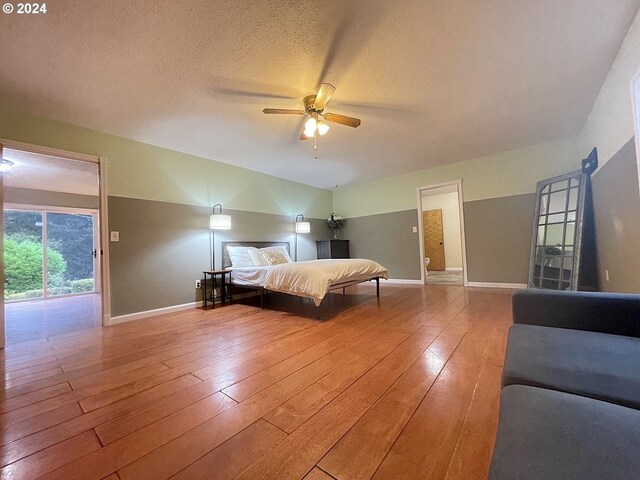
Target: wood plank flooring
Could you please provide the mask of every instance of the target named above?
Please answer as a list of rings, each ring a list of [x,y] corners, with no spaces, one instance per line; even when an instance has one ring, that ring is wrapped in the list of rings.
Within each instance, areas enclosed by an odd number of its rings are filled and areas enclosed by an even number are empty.
[[[309,480],[389,478],[480,479],[487,475],[497,422],[500,377],[507,331],[511,323],[511,290],[468,289],[444,285],[383,285],[379,300],[372,285],[349,287],[346,295],[332,294],[319,309],[302,300],[271,294],[265,311],[248,304],[236,304],[213,310],[194,309],[104,328],[96,328],[7,347],[0,354],[5,387],[0,394],[0,478],[93,479],[305,479]]]
[[[97,294],[83,294],[75,296],[49,297],[48,299],[38,299],[5,303],[5,333],[7,345],[14,345],[28,341],[43,340],[54,335],[58,335],[101,326],[101,296]]]

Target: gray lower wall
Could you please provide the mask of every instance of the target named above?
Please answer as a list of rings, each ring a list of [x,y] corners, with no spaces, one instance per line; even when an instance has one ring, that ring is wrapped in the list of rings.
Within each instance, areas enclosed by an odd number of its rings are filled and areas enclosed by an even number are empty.
[[[600,289],[604,291],[632,293],[640,293],[640,200],[638,180],[638,167],[634,139],[629,140],[592,178],[598,262],[598,268],[600,276]],[[606,282],[605,270],[609,270],[609,281]]]
[[[421,259],[418,234],[412,232],[412,228],[418,225],[417,209],[347,219],[344,229],[340,233],[340,238],[350,240],[350,253],[352,257],[367,258],[377,261],[389,270],[389,277],[395,279],[420,279]]]
[[[513,283],[526,283],[527,279],[535,201],[535,194],[526,194],[464,203],[468,273],[468,279],[472,282]],[[412,232],[412,227],[418,225],[417,209],[348,219],[340,237],[351,240],[351,256],[369,258],[377,261],[389,269],[390,278],[401,279],[420,279],[421,259],[418,234]]]
[[[83,195],[59,192],[37,190],[12,187],[4,187],[4,202],[10,204],[34,205],[38,206],[63,207],[94,209],[99,209],[99,196]]]
[[[210,208],[118,197],[109,197],[109,230],[120,232],[120,242],[110,244],[111,263],[112,315],[116,316],[196,301],[195,282],[210,265],[210,231],[207,224]],[[640,201],[634,142],[630,141],[593,177],[593,184],[599,269],[602,275],[601,288],[608,291],[640,292],[640,256],[637,249],[640,244]],[[526,283],[527,278],[535,194],[527,194],[464,203],[468,272],[470,282]],[[418,223],[417,209],[403,211],[348,219],[339,237],[350,240],[352,257],[371,258],[388,267],[391,278],[419,280],[421,265],[418,234],[411,231]],[[294,251],[293,217],[241,211],[224,211],[232,216],[233,230],[216,232],[216,264],[220,265],[220,241],[290,241],[292,256]],[[315,240],[331,238],[324,220],[308,219],[312,225],[310,234],[299,235],[299,260],[316,259]],[[5,189],[6,201],[16,202],[16,192]],[[610,282],[604,280],[604,270],[609,270]],[[76,203],[72,206],[89,206]]]
[[[535,202],[535,194],[528,194],[468,202],[464,203],[468,277],[469,281],[476,282],[507,283],[527,283]]]
[[[112,316],[116,316],[194,302],[198,297],[194,282],[202,277],[202,271],[210,269],[210,231],[208,227],[211,208],[111,196],[109,200],[109,230],[120,232],[120,242],[110,242],[110,257]],[[241,211],[225,210],[224,213],[232,216],[232,229],[228,231],[215,231],[216,266],[221,267],[221,241],[286,241],[290,243],[292,259],[294,255],[293,217]],[[311,233],[298,235],[298,260],[316,259],[315,240],[330,238],[330,232],[323,220],[307,219],[311,224]]]

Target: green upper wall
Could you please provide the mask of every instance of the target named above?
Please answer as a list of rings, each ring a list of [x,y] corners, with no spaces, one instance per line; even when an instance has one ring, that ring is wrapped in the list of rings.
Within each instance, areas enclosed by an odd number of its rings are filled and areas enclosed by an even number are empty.
[[[108,195],[195,205],[210,205],[221,203],[224,208],[282,215],[295,215],[300,213],[313,218],[326,218],[332,209],[332,192],[238,167],[178,152],[36,116],[0,108],[0,138],[87,154],[106,157],[108,162]]]
[[[416,188],[454,180],[462,179],[464,201],[470,201],[501,197],[535,192],[537,181],[572,171],[580,168],[580,159],[584,158],[588,152],[579,152],[577,138],[573,137],[503,153],[431,168],[409,174],[387,178],[367,183],[334,189],[334,211],[346,217],[354,217],[412,209],[417,208]]]

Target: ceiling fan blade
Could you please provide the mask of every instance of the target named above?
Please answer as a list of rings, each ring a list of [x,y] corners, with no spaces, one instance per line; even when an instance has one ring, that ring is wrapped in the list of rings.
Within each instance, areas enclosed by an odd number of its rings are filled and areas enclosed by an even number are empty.
[[[355,128],[361,124],[361,120],[356,118],[337,114],[327,113],[322,116],[328,121],[333,122],[341,124]]]
[[[314,102],[314,106],[316,110],[323,110],[325,106],[328,102],[333,94],[335,90],[334,86],[328,83],[322,83],[320,88],[317,94]]]
[[[264,110],[263,108],[263,113],[268,114],[288,114],[303,115],[306,113],[305,112],[301,110],[285,109],[265,108]]]
[[[307,137],[304,132],[304,128],[300,136],[300,140],[307,140],[313,137]]]

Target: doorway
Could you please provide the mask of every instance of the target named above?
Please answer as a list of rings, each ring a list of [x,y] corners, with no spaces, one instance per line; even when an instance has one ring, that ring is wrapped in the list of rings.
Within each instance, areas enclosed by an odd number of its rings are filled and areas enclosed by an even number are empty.
[[[462,189],[461,180],[451,182],[417,188],[419,220],[420,260],[422,279],[425,284],[458,285],[467,285],[466,258],[466,253],[464,231],[464,215],[462,205]]]
[[[105,262],[106,246],[102,240],[105,236],[106,200],[103,175],[104,163],[100,158],[3,141],[0,147],[3,159],[12,163],[10,171],[3,173],[2,222],[3,264],[2,268],[3,282],[1,327],[8,345],[43,339],[71,332],[108,324],[108,266]]]

